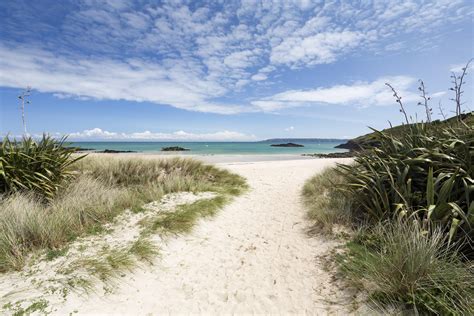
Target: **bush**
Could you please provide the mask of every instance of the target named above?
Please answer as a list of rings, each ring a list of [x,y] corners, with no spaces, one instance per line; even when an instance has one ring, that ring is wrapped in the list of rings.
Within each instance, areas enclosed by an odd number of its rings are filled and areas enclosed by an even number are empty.
[[[338,169],[346,180],[344,188],[348,198],[354,202],[353,211],[356,217],[365,221],[376,222],[400,217],[409,217],[423,224],[423,230],[429,230],[439,226],[449,237],[449,242],[456,240],[463,243],[472,239],[474,220],[474,202],[473,198],[474,186],[473,174],[474,144],[474,127],[465,125],[457,128],[446,128],[439,131],[429,130],[425,124],[412,125],[407,134],[400,137],[377,132],[380,147],[368,149],[358,154],[355,160],[355,165],[349,166],[340,165]]]
[[[361,230],[352,243],[348,244],[348,252],[337,257],[343,271],[357,285],[364,288],[370,292],[370,297],[375,305],[395,307],[411,314],[472,315],[474,311],[474,276],[472,268],[461,262],[453,249],[446,249],[445,244],[445,236],[440,229],[434,229],[430,235],[424,234],[416,222],[393,221],[378,224],[373,227]]]
[[[5,193],[20,191],[33,191],[39,194],[43,198],[51,200],[65,183],[74,176],[72,169],[72,164],[84,156],[72,157],[76,149],[64,147],[65,138],[58,140],[44,134],[40,141],[35,141],[32,137],[25,138],[21,141],[11,140],[6,136],[0,146],[0,192]]]

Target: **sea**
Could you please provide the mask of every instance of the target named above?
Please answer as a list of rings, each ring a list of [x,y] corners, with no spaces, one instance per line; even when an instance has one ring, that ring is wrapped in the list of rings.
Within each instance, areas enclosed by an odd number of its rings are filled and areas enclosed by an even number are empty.
[[[303,154],[324,153],[345,152],[345,149],[338,149],[334,147],[347,141],[343,139],[272,139],[268,140],[255,142],[172,142],[168,141],[164,142],[120,142],[116,141],[78,142],[70,142],[70,146],[79,147],[83,149],[98,151],[102,151],[106,149],[120,151],[130,151],[146,153],[159,153],[163,147],[177,146],[189,149],[189,151],[180,152],[180,154],[199,155],[250,155],[293,154]],[[271,144],[280,144],[289,142],[303,145],[305,147],[272,147]]]

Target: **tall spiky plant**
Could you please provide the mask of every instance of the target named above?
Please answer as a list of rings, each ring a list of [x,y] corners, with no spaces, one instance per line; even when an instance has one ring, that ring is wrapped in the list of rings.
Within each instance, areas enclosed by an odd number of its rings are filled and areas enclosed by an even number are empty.
[[[422,102],[418,102],[418,105],[423,105],[425,109],[426,115],[426,121],[427,123],[431,123],[431,120],[432,108],[429,107],[429,101],[432,99],[427,94],[423,80],[420,79],[419,81],[420,85],[419,85],[418,89],[420,92],[421,93],[420,96],[423,100],[423,104]]]
[[[51,200],[65,183],[75,175],[71,167],[74,162],[85,156],[72,157],[77,149],[65,147],[66,136],[58,140],[44,134],[42,139],[37,141],[30,137],[24,137],[21,141],[11,140],[7,135],[4,139],[0,147],[0,192],[8,193],[14,191],[32,191],[37,193],[46,199]]]
[[[25,114],[25,104],[30,104],[29,97],[31,94],[31,87],[28,86],[25,90],[23,90],[21,94],[18,97],[20,101],[20,107],[22,114],[22,122],[25,136],[28,135],[27,130]]]
[[[462,68],[461,69],[461,74],[456,74],[453,70],[451,77],[453,85],[454,86],[450,88],[450,90],[455,92],[455,97],[451,99],[451,100],[455,102],[455,113],[459,120],[462,113],[462,106],[463,104],[461,99],[464,92],[462,89],[463,85],[466,83],[465,78],[467,74],[467,71],[473,59],[472,59],[467,62],[467,64]]]

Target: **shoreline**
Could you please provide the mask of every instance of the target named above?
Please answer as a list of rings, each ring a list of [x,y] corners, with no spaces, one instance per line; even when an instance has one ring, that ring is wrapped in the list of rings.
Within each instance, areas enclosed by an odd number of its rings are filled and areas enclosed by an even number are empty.
[[[304,160],[327,159],[327,158],[298,154],[223,154],[191,154],[169,153],[146,152],[124,153],[104,153],[90,152],[88,153],[84,153],[90,156],[96,156],[132,158],[160,159],[177,158],[190,158],[202,161],[206,163],[214,163],[218,164],[223,163],[243,163],[281,161]],[[78,154],[84,154],[83,152]]]

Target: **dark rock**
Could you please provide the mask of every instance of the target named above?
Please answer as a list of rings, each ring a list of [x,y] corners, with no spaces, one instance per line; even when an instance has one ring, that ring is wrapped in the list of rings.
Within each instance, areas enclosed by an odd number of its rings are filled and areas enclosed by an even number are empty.
[[[345,143],[340,144],[334,147],[336,148],[343,149],[347,149],[351,151],[352,151],[360,150],[360,144],[359,144],[353,140],[350,140]]]
[[[117,150],[106,149],[102,151],[96,151],[99,153],[134,153],[137,151],[127,151],[129,150],[125,151]]]
[[[351,151],[347,151],[349,152],[339,152],[323,154],[303,154],[303,156],[307,156],[319,158],[350,158],[355,156],[355,153]]]
[[[283,144],[272,144],[269,146],[276,147],[304,147],[304,145],[292,143],[285,143]]]
[[[190,151],[190,149],[185,148],[178,146],[173,146],[169,147],[165,147],[161,148],[161,151]]]
[[[72,149],[73,149],[78,152],[92,151],[96,150],[92,148],[87,148],[77,147],[69,146],[71,147],[67,147],[65,148]]]

